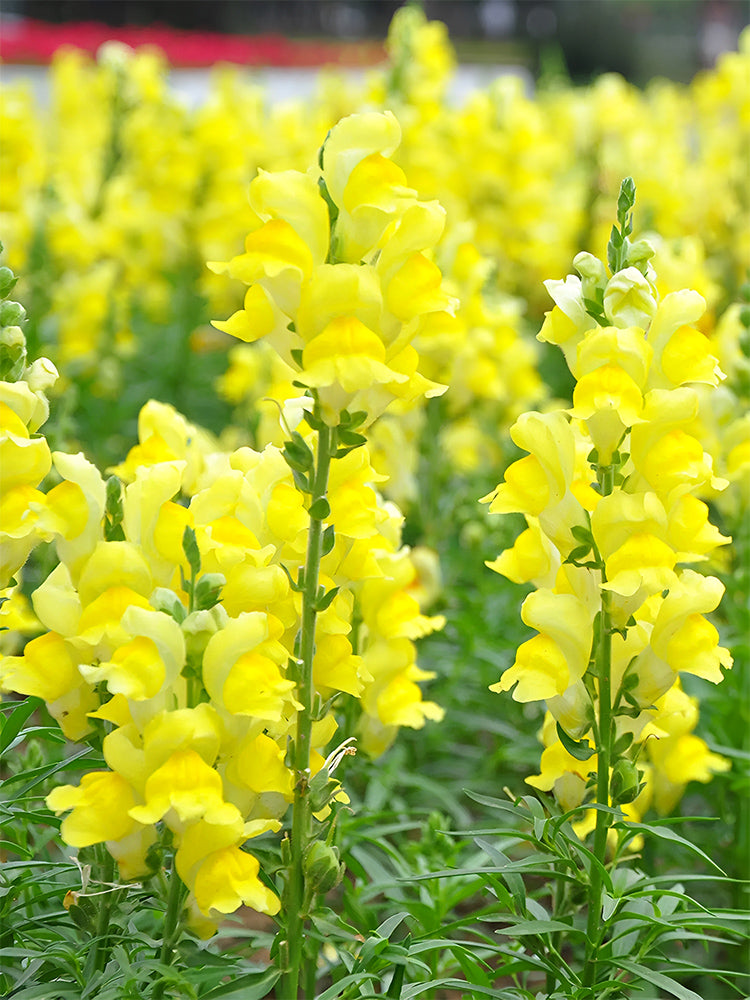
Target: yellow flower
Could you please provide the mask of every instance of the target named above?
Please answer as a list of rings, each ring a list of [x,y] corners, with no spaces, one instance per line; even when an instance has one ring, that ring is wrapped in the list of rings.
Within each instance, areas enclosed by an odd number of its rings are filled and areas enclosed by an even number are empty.
[[[516,583],[534,582],[536,586],[552,586],[561,562],[559,554],[539,527],[538,519],[527,515],[528,528],[520,534],[511,548],[507,549],[493,561],[485,561],[486,566]]]
[[[217,632],[208,640],[203,659],[203,680],[207,691],[214,702],[233,714],[254,716],[277,723],[286,710],[300,707],[292,695],[295,685],[293,681],[285,679],[279,666],[287,661],[289,653],[278,640],[284,631],[281,624],[273,617],[260,612],[245,612],[228,622],[226,627]]]
[[[73,810],[62,822],[61,831],[63,839],[71,846],[80,848],[105,841],[118,841],[128,836],[136,830],[136,823],[130,814],[135,801],[132,789],[121,776],[112,772],[91,772],[83,776],[79,786],[66,785],[53,789],[46,798],[47,807],[58,813]]]
[[[174,751],[165,763],[151,774],[145,784],[145,804],[133,806],[128,812],[131,817],[144,825],[156,822],[163,818],[170,827],[178,833],[187,825],[204,817],[208,823],[219,825],[230,822],[240,815],[236,807],[224,801],[221,776],[192,749]]]
[[[203,913],[207,915],[214,911],[224,914],[234,912],[242,903],[257,911],[273,915],[279,911],[281,903],[278,897],[258,879],[259,864],[256,858],[236,846],[230,846],[210,854],[201,865],[196,874],[193,889],[198,906]]]
[[[720,667],[729,668],[733,661],[727,650],[718,645],[719,636],[716,628],[702,615],[717,608],[725,589],[716,577],[705,577],[690,570],[684,570],[680,577],[678,585],[672,587],[662,603],[655,621],[651,638],[651,645],[655,653],[668,663],[675,672],[682,671],[700,676],[714,683],[719,683],[723,678]]]

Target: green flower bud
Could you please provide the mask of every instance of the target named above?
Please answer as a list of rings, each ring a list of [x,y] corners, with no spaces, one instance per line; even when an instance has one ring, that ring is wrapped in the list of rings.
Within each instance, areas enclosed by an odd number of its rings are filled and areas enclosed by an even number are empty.
[[[0,269],[0,298],[6,298],[17,282],[17,279],[12,270],[6,266],[2,266]]]
[[[655,250],[648,240],[642,239],[636,241],[629,246],[628,251],[628,264],[637,266],[640,263],[650,260],[654,256]]]
[[[620,758],[614,766],[610,781],[610,797],[613,805],[629,803],[637,797],[641,790],[638,770],[635,764],[627,758]]]
[[[45,357],[40,357],[27,368],[24,378],[29,386],[34,392],[45,392],[53,387],[59,376],[58,370],[51,360]]]
[[[227,611],[220,605],[216,605],[210,609],[203,609],[194,611],[187,616],[181,625],[185,638],[187,655],[188,659],[201,658],[211,636],[225,626],[228,620]]]
[[[195,586],[194,598],[197,609],[202,610],[213,608],[219,600],[221,591],[226,583],[226,579],[222,574],[214,573],[209,573],[200,577]]]
[[[23,306],[17,302],[8,300],[0,303],[0,327],[11,326],[17,326],[25,320],[26,316],[26,312]]]
[[[573,261],[573,265],[581,277],[584,286],[588,283],[590,286],[604,288],[608,280],[608,276],[604,263],[591,253],[583,251],[577,254]]]
[[[187,615],[186,609],[175,592],[167,588],[160,587],[155,589],[152,593],[149,600],[151,605],[155,610],[160,611],[169,615],[180,624],[186,619]]]
[[[26,342],[22,329],[17,326],[5,326],[0,331],[0,378],[4,381],[15,382],[23,377],[26,361]]]
[[[319,840],[312,843],[305,854],[303,863],[306,882],[308,887],[317,893],[324,894],[336,887],[341,881],[345,872],[345,866],[340,860],[339,853],[337,848]]]

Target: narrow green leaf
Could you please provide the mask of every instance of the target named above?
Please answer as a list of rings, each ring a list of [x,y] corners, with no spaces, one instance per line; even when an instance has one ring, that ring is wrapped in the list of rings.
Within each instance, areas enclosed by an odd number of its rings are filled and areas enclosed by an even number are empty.
[[[42,704],[42,698],[30,697],[17,704],[5,721],[0,732],[0,755],[6,750],[19,734],[24,724],[33,712],[37,710]]]
[[[334,587],[319,597],[315,603],[315,607],[318,612],[323,612],[330,606],[337,594],[340,588],[338,587]]]
[[[658,838],[680,844],[687,849],[701,857],[722,874],[727,875],[709,856],[696,845],[684,838],[668,827],[655,824],[649,824],[627,821],[616,825],[627,831],[637,830],[649,833]]]
[[[574,936],[585,937],[585,929],[577,928],[558,920],[543,920],[533,919],[521,921],[506,928],[497,929],[495,933],[510,936],[541,935],[547,933],[564,932]],[[504,919],[510,919],[510,915],[504,915]]]
[[[343,988],[353,984],[358,985],[368,981],[372,982],[380,981],[380,975],[370,974],[362,972],[358,972],[346,976],[338,982],[317,996],[316,1000],[336,1000],[343,996]],[[211,1000],[211,998],[206,999]]]
[[[663,991],[680,1000],[706,1000],[699,995],[671,978],[621,956],[618,956],[617,962],[620,967]]]
[[[238,977],[231,982],[220,985],[202,996],[202,1000],[243,1000],[263,1000],[280,977],[282,971],[272,968],[260,973],[249,973]]]
[[[335,544],[335,530],[333,525],[331,524],[324,529],[322,540],[322,551],[321,549],[322,556],[325,556],[331,552]]]

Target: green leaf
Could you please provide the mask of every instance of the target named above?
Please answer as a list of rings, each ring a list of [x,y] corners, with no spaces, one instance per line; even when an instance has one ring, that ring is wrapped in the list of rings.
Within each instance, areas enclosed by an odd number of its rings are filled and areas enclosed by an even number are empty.
[[[539,935],[550,933],[563,932],[574,936],[585,937],[585,930],[560,921],[551,919],[547,920],[533,919],[529,920],[520,920],[508,927],[497,929],[495,933],[507,936],[516,936]],[[510,915],[503,915],[504,920],[512,919]]]
[[[596,754],[596,748],[591,746],[587,738],[579,741],[574,740],[561,726],[557,721],[556,726],[559,739],[568,753],[576,759],[580,761],[586,761]]]
[[[660,839],[677,843],[701,857],[722,874],[727,875],[709,856],[696,845],[681,836],[667,826],[627,821],[613,824],[627,831],[641,831],[649,833]]]
[[[656,987],[679,1000],[705,1000],[701,996],[671,978],[621,956],[618,956],[617,961],[618,966]]]
[[[281,975],[281,970],[272,968],[259,973],[249,973],[238,977],[231,982],[221,985],[202,995],[202,1000],[255,1000],[262,1000],[266,997]]]
[[[6,750],[19,734],[23,725],[27,720],[42,704],[42,698],[30,697],[16,705],[6,719],[0,732],[0,756]]]
[[[343,995],[342,991],[345,986],[354,985],[358,986],[366,982],[379,982],[381,978],[379,974],[369,974],[361,971],[346,976],[335,984],[316,997],[316,1000],[339,1000]]]
[[[308,477],[303,473],[296,469],[292,468],[292,473],[295,485],[302,492],[308,493],[311,492]]]
[[[339,587],[335,587],[319,596],[315,603],[316,612],[321,612],[326,610],[329,607],[336,596],[340,588]]]
[[[520,913],[524,913],[526,908],[526,891],[523,879],[519,873],[511,869],[501,874],[512,895],[517,908]],[[498,865],[501,871],[503,866],[511,866],[512,862],[503,852],[482,838],[476,838],[476,844],[481,849]]]
[[[325,556],[331,552],[335,544],[335,532],[334,525],[332,524],[326,527],[323,532],[322,541],[321,555]]]
[[[300,567],[298,580],[296,581],[293,579],[289,570],[283,563],[279,563],[280,567],[287,577],[291,588],[295,592],[301,592],[304,588],[304,572],[302,567]]]

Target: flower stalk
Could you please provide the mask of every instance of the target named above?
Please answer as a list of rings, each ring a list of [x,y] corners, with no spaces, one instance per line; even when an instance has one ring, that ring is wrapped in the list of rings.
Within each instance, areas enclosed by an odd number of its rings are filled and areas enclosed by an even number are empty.
[[[313,666],[316,624],[321,598],[319,579],[324,537],[324,522],[330,511],[326,496],[331,458],[335,447],[335,429],[315,420],[317,431],[317,453],[311,484],[310,520],[306,559],[302,580],[302,612],[297,669],[297,699],[302,707],[298,713],[293,749],[293,767],[295,780],[291,832],[287,855],[287,869],[283,911],[286,918],[286,954],[288,966],[283,978],[282,995],[291,999],[305,995],[315,974],[304,931],[310,901],[315,898],[306,884],[305,857],[313,838],[313,820],[310,796],[310,758],[314,705]]]
[[[596,739],[597,761],[596,802],[601,805],[609,805],[610,770],[613,762],[614,722],[612,708],[612,626],[611,599],[608,591],[602,589],[600,618],[595,659],[598,684]],[[597,809],[593,848],[594,856],[600,864],[592,865],[588,887],[588,906],[585,962],[583,976],[583,985],[592,990],[592,999],[597,976],[597,954],[600,942],[601,914],[603,881],[602,873],[606,865],[607,842],[613,816],[607,809]],[[614,465],[597,469],[603,497],[611,495],[614,488]],[[606,569],[601,561],[602,584],[606,582]]]

